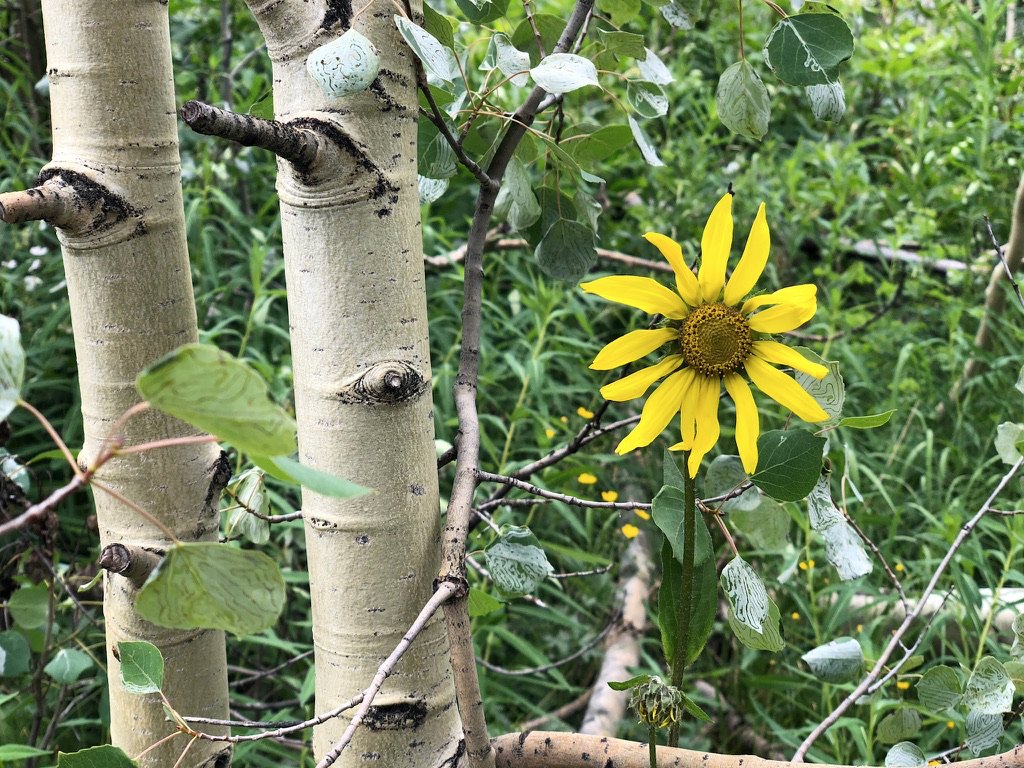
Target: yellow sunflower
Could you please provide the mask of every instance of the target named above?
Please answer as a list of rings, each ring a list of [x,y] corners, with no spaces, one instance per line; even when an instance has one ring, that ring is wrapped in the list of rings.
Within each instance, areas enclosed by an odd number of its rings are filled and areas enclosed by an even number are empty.
[[[732,192],[722,197],[710,215],[702,236],[700,265],[696,277],[684,261],[680,245],[665,235],[649,232],[644,237],[660,251],[675,272],[675,292],[650,277],[609,276],[580,285],[585,292],[667,318],[662,327],[632,331],[603,347],[589,368],[606,371],[638,360],[666,344],[669,352],[660,361],[603,387],[600,394],[610,401],[624,401],[642,397],[653,383],[664,378],[644,404],[639,424],[616,446],[620,455],[652,443],[679,412],[682,440],[671,449],[691,451],[688,466],[690,477],[695,476],[702,460],[719,439],[718,405],[722,384],[736,405],[735,438],[745,472],[752,473],[757,467],[758,411],[745,375],[757,388],[807,422],[819,422],[829,418],[822,408],[795,380],[772,365],[786,366],[820,379],[828,370],[769,336],[793,330],[810,320],[816,312],[816,285],[798,285],[747,298],[766,266],[771,242],[763,202],[759,208],[740,260],[727,282],[726,269],[733,238]]]

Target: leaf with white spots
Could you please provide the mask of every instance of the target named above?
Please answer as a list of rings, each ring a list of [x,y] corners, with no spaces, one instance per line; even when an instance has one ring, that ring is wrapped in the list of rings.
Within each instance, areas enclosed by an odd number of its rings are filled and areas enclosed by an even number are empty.
[[[537,66],[530,70],[530,74],[536,84],[552,95],[561,95],[589,85],[599,86],[596,67],[590,60],[579,55],[566,53],[556,53],[544,57]]]

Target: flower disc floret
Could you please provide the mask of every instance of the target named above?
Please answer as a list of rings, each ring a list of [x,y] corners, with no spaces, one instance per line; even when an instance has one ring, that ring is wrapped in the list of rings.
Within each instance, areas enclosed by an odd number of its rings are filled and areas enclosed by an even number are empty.
[[[623,401],[641,397],[660,380],[643,407],[639,423],[615,448],[619,455],[650,444],[679,413],[681,441],[671,449],[690,451],[688,470],[692,477],[719,437],[718,406],[723,385],[736,406],[735,440],[745,471],[754,473],[758,458],[759,415],[749,383],[806,421],[819,422],[829,418],[821,407],[793,378],[774,366],[788,367],[820,379],[828,369],[769,337],[791,331],[809,321],[816,312],[816,286],[810,284],[791,286],[769,293],[750,296],[767,263],[771,243],[764,204],[760,205],[739,262],[727,280],[726,273],[733,232],[731,192],[721,198],[710,215],[701,239],[701,265],[696,276],[684,260],[681,246],[667,236],[649,232],[644,237],[661,252],[675,273],[675,292],[649,277],[608,276],[581,285],[583,291],[666,318],[660,327],[632,331],[604,346],[591,365],[591,369],[607,370],[631,364],[668,345],[668,353],[657,362],[602,387],[601,394],[608,400]]]

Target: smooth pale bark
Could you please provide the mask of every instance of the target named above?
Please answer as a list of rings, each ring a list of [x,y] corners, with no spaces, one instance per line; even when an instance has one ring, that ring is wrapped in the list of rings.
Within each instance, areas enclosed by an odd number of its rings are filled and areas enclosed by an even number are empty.
[[[312,49],[341,35],[349,26],[350,5],[332,0],[249,2],[264,32],[273,66],[276,118],[313,130],[325,139],[318,160],[303,170],[280,160],[277,186],[280,198],[301,462],[376,489],[372,495],[342,502],[303,490],[316,664],[316,711],[326,711],[365,688],[430,596],[437,569],[440,525],[431,397],[431,379],[416,168],[417,105],[413,61],[394,24],[395,4],[372,1],[351,24],[377,46],[383,68],[369,91],[330,101],[306,72],[305,61]],[[369,759],[392,768],[454,765],[463,748],[443,625],[436,618],[417,639],[383,688],[366,722],[335,766],[363,765]],[[319,759],[340,736],[349,722],[342,716],[317,727],[313,748]]]
[[[86,440],[79,462],[85,467],[95,458],[118,416],[140,400],[133,383],[139,371],[163,354],[198,337],[185,234],[166,4],[153,0],[43,0],[54,145],[53,160],[41,176],[72,186],[78,199],[94,215],[71,220],[68,228],[58,230],[63,250],[79,373]],[[133,757],[176,728],[166,718],[159,697],[129,695],[121,686],[119,661],[112,651],[121,640],[144,640],[157,644],[165,658],[165,694],[181,714],[225,718],[228,712],[225,650],[223,632],[172,630],[151,625],[134,613],[135,588],[127,578],[107,573],[104,598],[112,741]],[[182,541],[216,540],[218,528],[217,498],[225,478],[217,475],[219,452],[215,445],[205,444],[157,450],[110,461],[99,473],[100,479],[156,517]],[[171,543],[165,534],[130,508],[98,489],[95,498],[101,541],[163,552]],[[123,431],[128,444],[195,434],[191,427],[153,412],[131,420]],[[230,751],[222,744],[200,742],[193,745],[180,766],[226,766],[230,761]],[[142,766],[173,766],[188,742],[182,736],[146,754]]]

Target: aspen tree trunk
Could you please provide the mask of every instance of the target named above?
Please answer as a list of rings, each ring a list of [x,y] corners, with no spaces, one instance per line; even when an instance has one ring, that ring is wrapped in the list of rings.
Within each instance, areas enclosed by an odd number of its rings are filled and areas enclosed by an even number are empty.
[[[79,370],[85,441],[79,461],[84,468],[94,460],[119,416],[140,400],[133,384],[139,371],[165,353],[197,338],[197,322],[185,236],[167,10],[160,0],[43,0],[53,131],[53,160],[43,170],[34,194],[13,193],[0,200],[0,212],[6,220],[45,218],[57,226],[63,252]],[[165,694],[181,714],[225,718],[228,712],[225,650],[223,632],[170,630],[149,624],[134,612],[134,598],[145,574],[135,580],[108,571],[105,581],[104,610],[113,743],[133,758],[176,728],[168,722],[159,697],[130,695],[122,688],[116,643],[127,640],[145,640],[158,645],[165,659]],[[217,504],[226,469],[215,445],[203,444],[157,450],[113,460],[103,467],[97,478],[154,516],[181,541],[216,540],[219,519]],[[115,544],[123,560],[165,551],[172,542],[162,529],[97,487],[94,494],[105,564]],[[153,411],[131,419],[121,431],[128,445],[195,434],[187,425]],[[197,742],[179,766],[227,766],[231,753],[223,744]],[[174,765],[188,742],[179,737],[146,754],[140,765],[164,768]]]
[[[416,168],[417,99],[413,59],[394,25],[395,4],[373,0],[352,20],[352,5],[343,0],[249,0],[264,33],[273,64],[276,119],[316,132],[323,139],[316,161],[302,170],[280,159],[277,188],[280,198],[294,372],[295,401],[301,462],[376,489],[372,495],[341,501],[303,491],[316,665],[316,711],[326,711],[365,688],[431,594],[438,563],[440,525],[431,397],[431,379]],[[464,750],[443,626],[436,618],[417,639],[386,684],[352,743],[335,765],[352,766],[371,760],[387,768],[454,766]],[[381,71],[371,90],[329,101],[305,69],[306,58],[314,48],[340,36],[351,25],[372,41],[381,55]],[[314,730],[314,753],[322,758],[349,723],[337,717]]]

